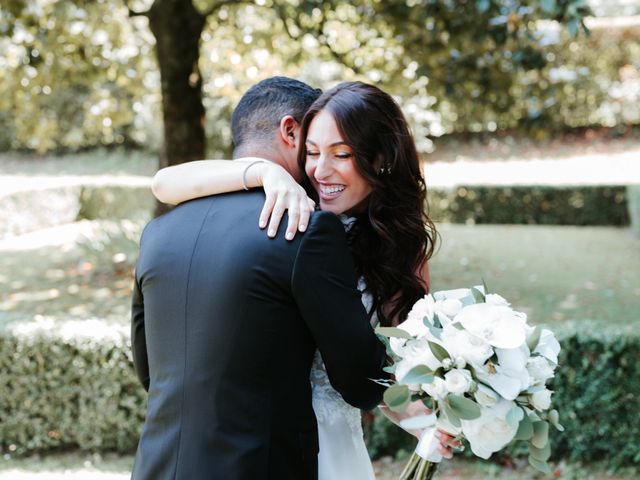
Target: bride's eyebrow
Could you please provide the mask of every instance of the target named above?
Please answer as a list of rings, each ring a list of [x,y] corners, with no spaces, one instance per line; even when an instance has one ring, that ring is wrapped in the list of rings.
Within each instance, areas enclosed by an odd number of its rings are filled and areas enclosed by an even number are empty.
[[[332,147],[339,146],[343,145],[349,147],[349,146],[346,142],[342,141],[337,141],[339,142],[335,142],[329,145],[330,149]],[[312,140],[308,138],[306,139],[306,143],[308,143],[312,145],[317,147],[317,144]]]

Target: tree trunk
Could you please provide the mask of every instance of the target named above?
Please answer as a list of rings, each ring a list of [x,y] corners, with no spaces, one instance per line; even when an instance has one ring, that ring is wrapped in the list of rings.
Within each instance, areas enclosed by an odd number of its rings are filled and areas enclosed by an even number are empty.
[[[159,161],[159,168],[204,158],[205,152],[205,141],[204,122],[205,112],[202,100],[202,80],[198,64],[201,33],[205,24],[206,16],[197,11],[190,0],[155,0],[148,14],[150,28],[156,40],[156,53],[160,72],[164,127],[164,141]],[[157,203],[156,216],[167,211],[167,206]]]

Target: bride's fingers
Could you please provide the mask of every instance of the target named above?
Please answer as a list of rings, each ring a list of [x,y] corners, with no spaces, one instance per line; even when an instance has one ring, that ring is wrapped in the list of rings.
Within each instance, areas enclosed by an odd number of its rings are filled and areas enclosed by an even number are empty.
[[[267,223],[272,211],[276,201],[276,197],[274,195],[267,193],[264,205],[260,214],[259,221],[259,227],[262,229],[266,227]]]
[[[285,236],[286,240],[292,240],[296,233],[297,229],[299,225],[300,211],[298,207],[294,205],[290,205],[288,209],[288,223],[287,230]]]
[[[313,210],[309,205],[308,202],[302,201],[300,207],[300,214],[298,224],[298,229],[300,232],[304,232],[308,226],[309,222],[310,215]]]
[[[307,197],[307,202],[309,207],[312,212],[315,210],[316,202],[312,199]]]
[[[284,196],[278,196],[272,211],[268,230],[268,237],[274,238],[278,229],[281,220],[284,214],[287,204]]]
[[[442,446],[440,446],[438,447],[438,451],[444,458],[451,459],[453,456],[453,452],[449,449]]]

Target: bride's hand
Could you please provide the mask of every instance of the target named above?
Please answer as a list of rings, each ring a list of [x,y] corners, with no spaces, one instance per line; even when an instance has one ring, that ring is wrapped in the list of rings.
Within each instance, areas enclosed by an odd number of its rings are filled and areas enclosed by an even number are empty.
[[[285,211],[288,211],[288,224],[285,236],[287,240],[293,239],[297,230],[304,232],[308,226],[310,215],[315,207],[315,202],[307,196],[306,192],[283,167],[273,163],[265,163],[265,167],[262,171],[261,182],[265,192],[266,198],[259,220],[259,227],[264,229],[269,221],[268,236],[274,238]]]

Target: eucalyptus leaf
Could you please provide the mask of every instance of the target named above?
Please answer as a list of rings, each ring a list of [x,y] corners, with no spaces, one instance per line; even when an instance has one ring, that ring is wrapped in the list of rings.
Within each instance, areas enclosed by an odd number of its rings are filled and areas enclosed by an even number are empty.
[[[485,296],[490,293],[484,278],[482,278],[482,286],[483,284],[484,292]]]
[[[442,323],[437,313],[434,313],[433,320],[433,326],[435,326],[437,328],[442,328]]]
[[[548,417],[548,419],[551,424],[559,431],[564,431],[564,427],[559,423],[559,414],[557,410],[553,409],[549,412]]]
[[[478,289],[472,286],[471,291],[475,301],[475,303],[485,303],[486,299],[484,294]]]
[[[400,412],[405,410],[410,400],[410,393],[408,387],[405,385],[397,385],[397,384],[390,387],[384,392],[383,399],[385,403],[391,410],[396,412]]]
[[[534,330],[527,340],[527,345],[530,351],[534,351],[537,346],[539,342],[541,334],[542,329],[543,328],[539,325],[534,328]]]
[[[385,337],[391,337],[405,339],[412,339],[413,337],[406,331],[399,328],[393,327],[378,327],[374,332]]]
[[[545,445],[543,448],[539,448],[532,444],[529,444],[529,455],[541,461],[545,462],[550,458],[551,452],[550,444]]]
[[[530,419],[528,415],[525,414],[518,426],[518,429],[515,436],[515,440],[527,440],[531,439],[534,433],[533,424]]]
[[[438,361],[442,362],[445,359],[450,358],[450,356],[448,352],[443,347],[438,344],[429,341],[428,344],[431,350],[431,351]]]
[[[453,411],[460,419],[469,420],[473,420],[481,416],[481,410],[479,405],[475,402],[463,396],[450,394],[447,398],[450,407]]]
[[[518,405],[514,405],[507,414],[506,419],[507,423],[514,429],[518,429],[520,421],[524,418],[525,414],[523,410]]]
[[[544,421],[533,422],[534,435],[531,439],[531,443],[536,447],[540,449],[544,448],[548,441],[549,424]]]
[[[442,330],[439,328],[437,328],[432,325],[428,325],[428,328],[431,334],[436,338],[440,340],[441,340]]]
[[[418,365],[410,370],[402,379],[399,383],[403,385],[416,384],[431,383],[434,378],[433,371],[424,365]]]
[[[446,403],[446,402],[442,404],[449,423],[455,427],[460,428],[461,424],[460,419],[454,410]]]
[[[552,473],[550,468],[546,462],[545,461],[541,461],[537,459],[530,455],[528,459],[529,460],[529,464],[537,470],[541,472],[546,474],[550,474]]]

